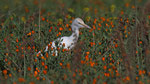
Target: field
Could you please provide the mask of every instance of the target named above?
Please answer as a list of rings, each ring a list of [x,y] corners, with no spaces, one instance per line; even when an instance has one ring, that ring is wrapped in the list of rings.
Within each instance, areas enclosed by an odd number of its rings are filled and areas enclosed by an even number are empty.
[[[0,83],[3,84],[69,84],[150,84],[150,1],[146,0],[0,0]],[[87,28],[80,29],[78,42],[74,48],[70,50],[66,50],[62,48],[57,48],[59,53],[57,57],[55,54],[44,53],[44,49],[51,42],[59,37],[66,36],[70,36],[72,33],[71,24],[73,20],[78,17],[82,18],[85,23],[91,27],[91,29],[85,29]],[[43,52],[44,56],[37,55],[38,50],[39,51]],[[49,51],[53,50],[51,47]]]

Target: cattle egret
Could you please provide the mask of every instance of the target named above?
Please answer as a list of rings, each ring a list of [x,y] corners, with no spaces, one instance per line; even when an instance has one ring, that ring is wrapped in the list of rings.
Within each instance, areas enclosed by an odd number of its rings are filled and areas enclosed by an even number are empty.
[[[59,55],[58,54],[57,47],[62,48],[63,45],[63,49],[69,49],[69,50],[73,48],[77,42],[78,41],[79,33],[79,29],[82,28],[86,28],[91,29],[91,27],[85,24],[83,20],[79,18],[75,18],[77,19],[74,19],[71,25],[72,29],[72,33],[71,36],[66,36],[58,38],[51,43],[53,44],[48,43],[50,44],[47,45],[44,51],[45,52],[47,52],[49,48],[49,46],[48,45],[51,45],[51,49],[52,47],[53,49],[54,50],[49,53],[53,54],[51,53],[55,52],[55,56]],[[39,53],[42,57],[43,55],[40,50],[38,53],[38,55]]]

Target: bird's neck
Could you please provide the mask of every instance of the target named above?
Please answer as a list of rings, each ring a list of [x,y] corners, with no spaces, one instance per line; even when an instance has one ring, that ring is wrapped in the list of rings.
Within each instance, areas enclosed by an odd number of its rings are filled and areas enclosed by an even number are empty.
[[[77,29],[74,31],[73,32],[71,36],[70,36],[73,41],[76,42],[77,42],[79,35],[79,30]]]

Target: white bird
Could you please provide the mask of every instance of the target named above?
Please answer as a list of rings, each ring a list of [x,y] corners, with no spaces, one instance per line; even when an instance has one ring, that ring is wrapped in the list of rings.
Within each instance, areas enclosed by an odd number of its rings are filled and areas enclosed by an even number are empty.
[[[48,43],[50,44],[47,45],[44,51],[45,52],[47,52],[49,48],[49,46],[48,45],[52,45],[50,46],[54,49],[53,50],[51,53],[55,52],[55,56],[57,56],[58,55],[57,46],[60,48],[62,48],[62,47],[62,45],[64,50],[65,49],[69,49],[69,50],[73,48],[77,42],[78,41],[79,33],[79,29],[82,28],[87,28],[91,29],[91,27],[85,24],[83,20],[79,18],[77,18],[74,20],[73,21],[71,25],[73,34],[72,32],[71,36],[66,36],[58,38],[51,43],[53,44]],[[42,55],[41,56],[42,56],[44,55],[40,53],[42,52],[40,51],[37,53]],[[64,44],[66,45],[64,46],[63,47]]]

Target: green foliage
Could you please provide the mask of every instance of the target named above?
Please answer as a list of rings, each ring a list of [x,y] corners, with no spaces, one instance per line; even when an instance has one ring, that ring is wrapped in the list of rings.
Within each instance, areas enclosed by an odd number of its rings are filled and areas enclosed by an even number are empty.
[[[150,31],[148,27],[150,22],[150,15],[144,12],[140,12],[144,9],[144,5],[148,0],[119,0],[61,0],[1,0],[0,5],[0,71],[0,81],[7,83],[28,83],[32,84],[36,83],[57,84],[61,83],[62,84],[92,84],[114,84],[119,83],[124,84],[128,83],[132,84],[146,84],[150,83],[150,69],[149,65],[150,43]],[[80,34],[78,42],[75,48],[69,51],[62,49],[64,48],[59,49],[59,55],[54,57],[54,54],[50,53],[51,47],[47,53],[43,52],[45,47],[54,40],[59,37],[71,35],[71,23],[73,19],[79,17],[83,19],[85,23],[93,28],[89,30],[87,29],[80,29]],[[37,56],[37,51],[41,51],[45,56]]]

